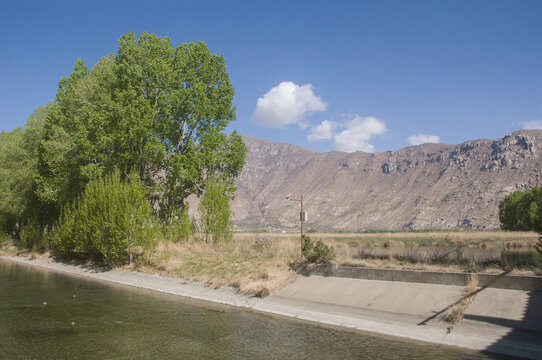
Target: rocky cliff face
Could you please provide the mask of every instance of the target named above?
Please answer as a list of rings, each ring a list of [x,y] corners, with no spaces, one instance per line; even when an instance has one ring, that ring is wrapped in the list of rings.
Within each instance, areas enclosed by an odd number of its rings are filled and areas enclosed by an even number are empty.
[[[338,152],[318,153],[297,146],[260,140],[247,136],[242,137],[249,149],[244,170],[238,180],[238,195],[232,206],[236,216],[235,223],[238,228],[251,229],[270,227],[276,229],[296,229],[299,225],[299,203],[286,200],[287,195],[298,199],[303,192],[305,210],[309,216],[306,227],[316,230],[417,229],[438,228],[492,229],[498,227],[498,203],[504,196],[518,189],[526,189],[542,183],[542,130],[522,130],[495,141],[483,139],[457,145],[429,144],[408,147],[395,152],[373,153],[344,153]]]

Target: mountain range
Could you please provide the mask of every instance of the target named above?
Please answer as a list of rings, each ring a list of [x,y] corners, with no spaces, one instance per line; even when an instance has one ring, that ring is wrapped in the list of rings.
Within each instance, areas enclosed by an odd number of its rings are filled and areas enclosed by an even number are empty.
[[[308,213],[308,219],[304,226],[306,230],[327,231],[452,229],[494,229],[499,227],[498,204],[509,193],[519,189],[524,190],[541,184],[542,160],[542,130],[520,130],[497,140],[480,139],[456,145],[428,144],[407,147],[397,151],[372,153],[360,152],[346,153],[338,151],[319,153],[294,145],[263,140],[244,135],[243,139],[248,149],[245,166],[237,181],[237,197],[232,203],[237,229],[295,230],[299,228],[300,203],[286,198],[300,200],[302,194],[304,210]]]

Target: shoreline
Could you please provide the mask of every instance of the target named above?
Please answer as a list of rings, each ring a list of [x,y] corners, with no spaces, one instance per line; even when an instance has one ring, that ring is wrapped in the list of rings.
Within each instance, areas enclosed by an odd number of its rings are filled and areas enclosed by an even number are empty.
[[[447,285],[401,283],[391,284],[385,281],[337,278],[316,276],[302,277],[275,294],[262,299],[241,294],[235,289],[230,287],[212,288],[196,282],[188,282],[181,278],[113,269],[105,271],[93,266],[69,264],[57,262],[49,258],[30,259],[17,256],[0,255],[0,259],[19,263],[77,276],[176,295],[221,304],[318,323],[352,329],[364,332],[441,345],[460,347],[481,351],[530,358],[542,358],[542,332],[536,331],[534,338],[525,337],[523,333],[514,335],[515,329],[505,326],[466,319],[455,325],[453,331],[447,333],[447,325],[438,318],[425,315],[430,313],[424,307],[423,312],[419,310],[428,304],[421,304],[416,308],[406,308],[412,305],[412,300],[401,286],[419,293],[426,291],[431,298],[432,307],[445,305],[463,287]],[[370,291],[375,288],[389,293],[391,297],[397,296],[394,292],[401,291],[407,301],[398,302],[393,299],[385,307],[358,305],[365,300],[355,296],[348,297],[341,293],[339,289],[352,289],[351,293],[370,295]],[[485,289],[499,292],[509,296],[521,293],[517,290]],[[495,294],[490,294],[489,298],[495,298]]]

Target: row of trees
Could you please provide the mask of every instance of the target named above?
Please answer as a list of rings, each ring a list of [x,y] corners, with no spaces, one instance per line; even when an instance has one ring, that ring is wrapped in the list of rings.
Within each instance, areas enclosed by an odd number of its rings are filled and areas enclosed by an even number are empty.
[[[228,135],[223,131],[235,117],[235,109],[232,104],[234,93],[222,56],[212,54],[203,42],[183,44],[173,48],[170,39],[145,32],[138,38],[131,32],[120,37],[118,52],[102,58],[89,70],[82,60],[77,60],[70,76],[59,81],[57,94],[53,102],[36,110],[29,118],[24,128],[0,134],[0,219],[3,229],[28,245],[50,245],[43,235],[51,234],[58,250],[72,248],[61,245],[71,231],[88,240],[90,235],[81,228],[68,230],[69,219],[81,217],[89,203],[113,201],[113,208],[129,212],[134,209],[121,202],[126,200],[103,198],[108,191],[131,194],[139,201],[144,196],[148,209],[137,215],[154,217],[164,233],[188,216],[186,198],[193,194],[201,197],[206,188],[220,186],[220,195],[226,199],[232,199],[235,191],[234,181],[241,171],[245,160],[246,148],[240,136],[235,133]],[[111,255],[102,255],[104,259],[112,259]],[[102,221],[97,217],[91,221]]]
[[[536,231],[540,236],[537,248],[542,253],[542,189],[539,187],[535,187],[526,191],[516,191],[511,193],[502,200],[499,205],[499,217],[502,230],[523,231]]]

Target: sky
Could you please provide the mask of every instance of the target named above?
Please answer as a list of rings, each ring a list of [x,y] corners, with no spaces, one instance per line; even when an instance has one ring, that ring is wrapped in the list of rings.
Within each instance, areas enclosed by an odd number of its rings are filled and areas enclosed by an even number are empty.
[[[295,144],[317,151],[394,151],[407,146],[430,142],[453,144],[480,138],[496,139],[523,128],[542,128],[542,1],[537,0],[339,1],[160,1],[117,0],[69,1],[0,1],[0,32],[4,34],[0,47],[0,130],[7,131],[23,126],[34,109],[54,100],[60,78],[69,75],[76,60],[81,57],[90,68],[102,57],[117,51],[120,35],[131,31],[138,35],[146,31],[170,38],[174,46],[191,41],[204,41],[212,52],[223,55],[234,88],[237,119],[226,129],[259,138]]]

